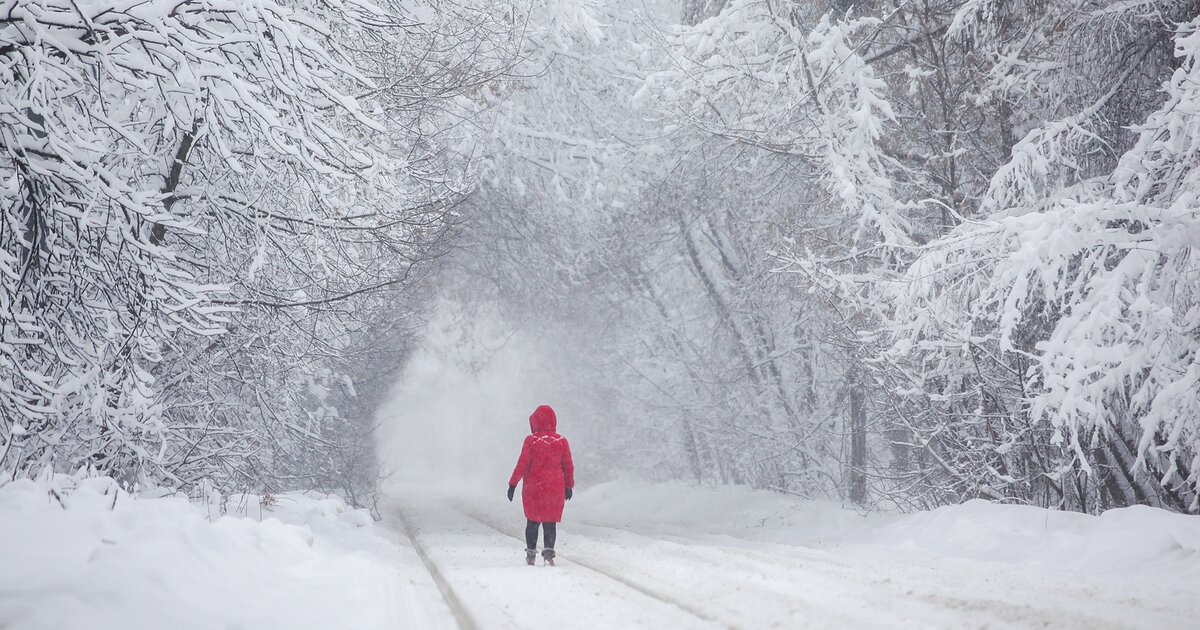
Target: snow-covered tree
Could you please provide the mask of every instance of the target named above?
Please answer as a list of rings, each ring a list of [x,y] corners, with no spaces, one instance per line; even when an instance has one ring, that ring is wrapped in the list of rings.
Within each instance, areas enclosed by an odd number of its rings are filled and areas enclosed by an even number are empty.
[[[735,0],[667,36],[676,53],[670,67],[649,76],[646,90],[681,124],[742,151],[711,152],[703,167],[747,182],[742,211],[764,198],[790,209],[784,229],[753,232],[797,278],[809,338],[833,343],[821,352],[823,365],[837,365],[847,414],[849,491],[860,496],[868,475],[874,492],[898,502],[929,505],[974,496],[1015,499],[1078,509],[1147,502],[1195,510],[1191,408],[1199,397],[1189,371],[1194,351],[1185,349],[1175,361],[1139,353],[1101,361],[1116,337],[1125,349],[1172,339],[1172,347],[1189,348],[1190,292],[1159,274],[1191,282],[1190,247],[1150,246],[1163,257],[1124,273],[1140,258],[1124,253],[1150,238],[1144,209],[1093,221],[1093,228],[1139,234],[1123,247],[1098,234],[1082,242],[1050,224],[1079,232],[1084,191],[1092,209],[1103,186],[1124,190],[1130,164],[1158,165],[1161,154],[1133,157],[1140,147],[1180,126],[1163,120],[1162,99],[1152,88],[1173,72],[1169,54],[1175,26],[1193,20],[1194,8],[1179,2],[1105,3],[1082,11],[1075,3],[968,2],[864,3],[829,8],[813,3]],[[1088,307],[1098,297],[1165,305],[1154,323],[1128,310],[1134,302]],[[1148,184],[1143,195],[1186,194],[1188,184]],[[1170,96],[1166,111],[1186,111],[1188,96]],[[1093,328],[1101,311],[1121,333]]]
[[[898,291],[891,357],[900,360],[924,395],[971,396],[979,417],[990,417],[991,436],[978,434],[962,449],[988,453],[991,476],[983,482],[1010,494],[1038,496],[1040,500],[1091,510],[1113,505],[1147,503],[1197,510],[1197,419],[1200,401],[1197,275],[1196,238],[1197,130],[1195,119],[1198,36],[1196,20],[1174,27],[1179,64],[1162,86],[1163,102],[1132,128],[1136,139],[1106,172],[1086,177],[1075,152],[1100,139],[1087,130],[1129,77],[1118,75],[1111,87],[1078,115],[1034,129],[1015,145],[1011,162],[998,170],[982,205],[991,210],[985,218],[969,220],[924,250]],[[1006,409],[983,397],[984,384],[960,375],[986,373],[998,367],[1012,372],[1016,409]],[[1043,461],[1024,461],[1032,454]]]
[[[503,25],[495,7],[462,8],[408,3],[66,0],[11,3],[0,9],[0,177],[5,217],[0,234],[0,434],[3,469],[87,465],[129,477],[139,473],[182,485],[207,477],[242,485],[331,483],[336,453],[362,439],[367,418],[345,418],[333,401],[356,393],[352,378],[374,368],[364,352],[381,324],[409,307],[392,305],[419,280],[421,261],[434,254],[470,181],[464,162],[450,149],[461,141],[444,133],[475,108],[468,96],[512,63],[511,27]]]

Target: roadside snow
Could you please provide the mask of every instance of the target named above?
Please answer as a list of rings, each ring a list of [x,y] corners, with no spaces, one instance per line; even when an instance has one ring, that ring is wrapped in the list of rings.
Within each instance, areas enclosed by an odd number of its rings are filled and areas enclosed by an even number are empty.
[[[1018,505],[1003,505],[974,499],[964,504],[905,516],[871,530],[857,542],[918,550],[956,557],[1019,565],[1062,568],[1091,573],[1106,573],[1128,580],[1139,579],[1160,580],[1185,586],[1200,599],[1200,518],[1145,506],[1112,509],[1098,516]]]
[[[580,492],[566,517],[596,524],[734,535],[745,539],[823,547],[886,547],[891,552],[914,552],[927,557],[957,558],[1083,573],[1120,582],[1160,583],[1164,589],[1190,593],[1200,600],[1200,518],[1142,506],[1110,510],[1098,516],[975,500],[959,505],[910,514],[884,513],[861,514],[828,501],[806,501],[775,493],[735,486],[701,487],[679,483],[648,484],[616,480]]]
[[[198,504],[179,496],[132,495],[120,490],[111,478],[54,475],[35,481],[19,480],[0,486],[0,627],[11,630],[73,628],[113,629],[286,628],[382,628],[447,626],[448,612],[434,608],[440,601],[433,583],[426,583],[415,554],[377,527],[366,511],[349,508],[335,497],[288,493],[269,498],[245,495]]]

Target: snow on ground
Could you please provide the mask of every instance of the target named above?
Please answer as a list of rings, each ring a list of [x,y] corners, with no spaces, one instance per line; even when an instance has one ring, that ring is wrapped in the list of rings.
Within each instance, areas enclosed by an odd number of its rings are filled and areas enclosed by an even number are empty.
[[[287,629],[447,627],[452,621],[415,554],[376,525],[366,511],[350,509],[337,498],[288,493],[264,502],[257,496],[238,496],[197,504],[179,496],[134,495],[118,490],[112,479],[55,476],[38,481],[16,480],[0,488],[0,627],[8,630],[129,629],[274,628]]]
[[[792,554],[801,559],[815,553],[866,570],[873,562],[879,575],[903,583],[923,576],[944,583],[971,584],[972,597],[1000,597],[1015,604],[1031,605],[1049,592],[1063,604],[1073,599],[1096,620],[1132,627],[1156,627],[1153,620],[1186,625],[1200,615],[1200,518],[1142,506],[1110,510],[1098,516],[977,500],[913,514],[875,513],[863,515],[830,502],[798,500],[784,495],[738,487],[701,488],[682,484],[647,484],[619,481],[602,484],[581,493],[572,516],[592,539],[635,533],[660,540],[687,541],[690,549],[712,546],[775,554],[783,565]]]
[[[861,514],[832,502],[799,500],[785,495],[736,486],[700,487],[679,483],[646,484],[634,481],[613,481],[582,491],[573,516],[592,523],[729,534],[752,539],[820,547],[872,545],[936,556],[1083,571],[1092,574],[1107,572],[1117,579],[1182,583],[1200,597],[1200,518],[1144,506],[1114,509],[1097,516],[1018,505],[1004,505],[981,500],[910,514],[879,512]]]
[[[812,502],[743,488],[613,482],[579,490],[559,530],[560,567],[524,567],[520,502],[506,502],[500,489],[487,495],[400,486],[379,524],[335,498],[291,493],[272,497],[241,496],[198,503],[160,493],[125,494],[108,478],[55,477],[0,485],[0,628],[27,630],[70,628],[195,629],[456,628],[456,615],[478,628],[823,628],[846,627],[887,628],[1145,628],[1186,627],[1200,616],[1200,519],[1147,508],[1116,509],[1099,517],[977,502],[910,515],[860,514],[827,502]],[[440,576],[432,576],[417,549]]]
[[[426,496],[404,504],[405,517],[412,523],[417,537],[460,600],[469,622],[480,628],[549,628],[564,629],[677,628],[684,629],[709,627],[704,622],[608,576],[583,569],[566,558],[555,568],[545,567],[539,557],[537,567],[525,566],[523,544],[512,534],[470,516],[442,498]]]
[[[661,617],[673,615],[679,627],[902,628],[1142,628],[1187,627],[1200,613],[1200,519],[1148,508],[1115,510],[1098,517],[978,501],[918,514],[861,514],[828,502],[804,501],[778,494],[735,487],[704,488],[686,485],[612,482],[581,490],[567,508],[559,536],[560,567],[533,571],[521,565],[522,517],[518,502],[509,505],[498,492],[487,496],[408,490],[398,494],[422,542],[463,591],[463,604],[481,628],[521,628],[574,615],[573,628],[661,627]]]

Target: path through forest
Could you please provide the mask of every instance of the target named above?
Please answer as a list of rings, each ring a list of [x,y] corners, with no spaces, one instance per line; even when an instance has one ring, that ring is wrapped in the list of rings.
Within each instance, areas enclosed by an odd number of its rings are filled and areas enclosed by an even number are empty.
[[[851,544],[827,548],[770,542],[659,525],[621,527],[568,520],[560,525],[559,566],[524,566],[520,511],[503,502],[407,496],[389,507],[386,519],[405,529],[442,592],[443,600],[428,604],[451,612],[423,611],[423,617],[442,619],[448,627],[491,629],[510,628],[1012,628],[1045,627],[1064,628],[1187,627],[1192,614],[1160,599],[1070,577],[976,560],[921,557],[909,550]]]

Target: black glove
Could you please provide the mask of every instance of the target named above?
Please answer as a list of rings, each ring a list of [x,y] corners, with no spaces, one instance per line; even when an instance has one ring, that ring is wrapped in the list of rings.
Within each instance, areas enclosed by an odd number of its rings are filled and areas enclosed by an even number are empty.
[[[569,487],[565,489],[565,496],[566,500],[571,500],[573,495],[573,489]]]
[[[513,501],[516,486],[511,485],[508,486],[507,495],[509,502]]]

